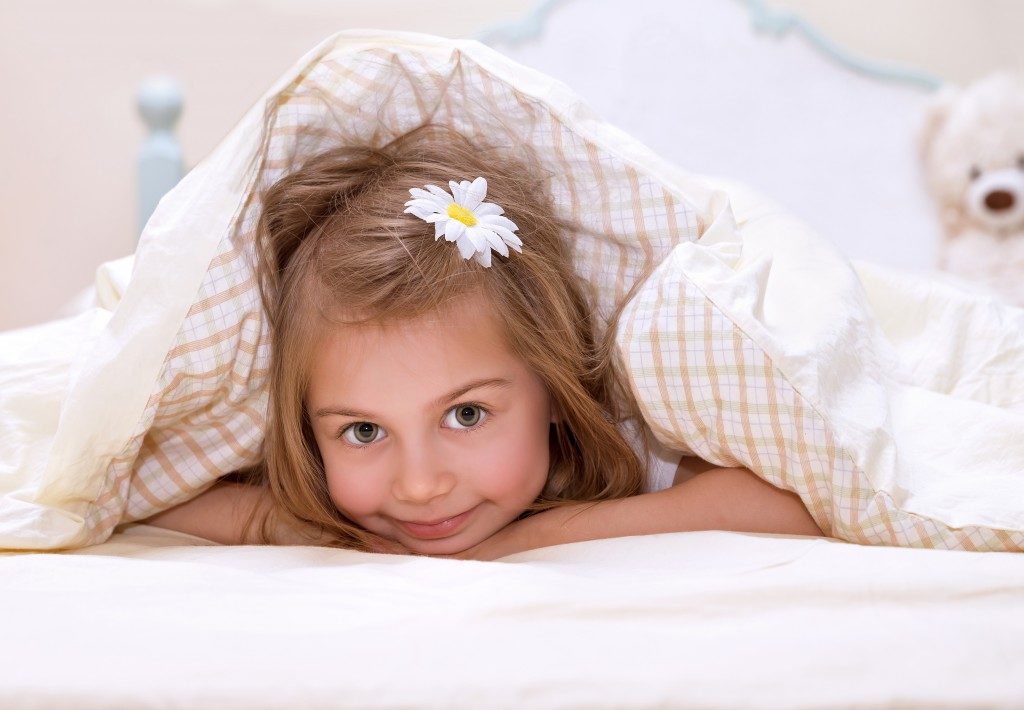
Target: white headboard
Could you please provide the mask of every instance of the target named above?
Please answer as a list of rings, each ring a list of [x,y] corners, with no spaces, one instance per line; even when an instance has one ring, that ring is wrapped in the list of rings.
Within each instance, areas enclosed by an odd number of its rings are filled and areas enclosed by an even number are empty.
[[[562,80],[603,116],[686,170],[748,183],[798,215],[850,256],[914,270],[931,270],[940,228],[917,169],[916,134],[922,110],[939,81],[920,72],[868,62],[844,52],[798,16],[769,9],[762,0],[544,0],[523,20],[484,31],[479,39],[512,58]],[[182,161],[168,129],[180,111],[180,96],[170,81],[160,78],[140,94],[140,109],[149,111],[152,134],[140,160],[140,216],[143,223],[160,195],[176,182]]]
[[[921,271],[932,268],[939,227],[917,168],[916,133],[922,110],[939,81],[920,72],[868,63],[844,53],[797,16],[770,11],[760,0],[548,0],[523,22],[492,29],[482,38],[498,51],[565,82],[602,116],[689,171],[728,178],[748,184],[782,204],[839,246],[849,256]]]

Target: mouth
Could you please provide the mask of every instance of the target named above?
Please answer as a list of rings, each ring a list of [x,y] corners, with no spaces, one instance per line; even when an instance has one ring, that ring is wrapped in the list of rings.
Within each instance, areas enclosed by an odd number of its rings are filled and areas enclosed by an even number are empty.
[[[421,539],[437,539],[453,535],[461,529],[478,506],[474,507],[455,516],[431,522],[423,522],[407,521],[394,519],[404,530],[414,537]]]

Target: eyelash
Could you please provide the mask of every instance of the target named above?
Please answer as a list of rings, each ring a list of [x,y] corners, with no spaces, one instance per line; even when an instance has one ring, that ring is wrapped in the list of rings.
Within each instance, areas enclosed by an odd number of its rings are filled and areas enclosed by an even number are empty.
[[[463,434],[471,434],[477,432],[485,426],[490,421],[492,414],[488,408],[474,402],[465,402],[454,406],[445,411],[445,418],[451,412],[463,407],[473,407],[479,409],[484,415],[483,419],[480,423],[469,428],[453,429],[453,431]],[[367,422],[357,421],[342,427],[334,437],[348,447],[356,449],[365,449],[375,445],[379,442],[377,441],[365,444],[352,444],[344,438],[345,433],[354,426]]]

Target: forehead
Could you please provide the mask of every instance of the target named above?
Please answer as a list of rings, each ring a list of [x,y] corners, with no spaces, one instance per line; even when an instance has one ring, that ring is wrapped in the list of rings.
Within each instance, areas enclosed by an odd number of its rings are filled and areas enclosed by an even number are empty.
[[[422,393],[431,396],[473,379],[487,377],[516,377],[525,374],[527,367],[510,348],[500,322],[484,299],[467,297],[456,300],[444,310],[386,324],[343,325],[327,329],[314,350],[310,384],[310,400],[316,400],[329,392],[374,395],[405,391],[409,397]]]

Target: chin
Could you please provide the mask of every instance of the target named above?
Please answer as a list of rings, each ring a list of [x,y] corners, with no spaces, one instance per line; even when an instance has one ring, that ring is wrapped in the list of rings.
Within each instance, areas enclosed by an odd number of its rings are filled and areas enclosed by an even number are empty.
[[[468,536],[456,534],[450,537],[432,540],[426,540],[402,536],[405,538],[397,540],[411,551],[424,555],[432,556],[456,554],[472,547],[481,541]]]

